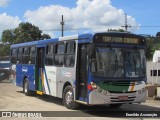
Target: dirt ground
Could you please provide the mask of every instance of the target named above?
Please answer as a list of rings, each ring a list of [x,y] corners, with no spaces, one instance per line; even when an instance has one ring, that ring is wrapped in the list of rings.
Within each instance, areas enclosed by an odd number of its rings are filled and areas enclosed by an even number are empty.
[[[73,111],[74,110],[70,110],[64,107],[62,103],[62,99],[57,98],[49,96],[42,96],[38,95],[32,96],[25,96],[22,91],[22,90],[23,89],[18,87],[6,80],[2,80],[4,81],[0,81],[0,111],[65,111],[59,113],[63,115],[65,114],[69,114],[66,112],[71,111]],[[158,100],[148,99],[145,103],[139,104],[127,104],[122,106],[121,108],[117,109],[116,110],[123,111],[138,111],[136,110],[145,111],[160,111],[160,100]],[[81,111],[88,110],[104,110],[107,112],[113,110],[111,111],[115,111],[115,110],[114,108],[104,107],[98,106],[100,107],[93,107],[83,106],[79,109],[74,111],[80,111],[80,116],[87,116],[88,114]],[[78,118],[79,120],[84,119],[82,120],[87,120],[92,118],[92,120],[96,120],[99,119],[100,116],[102,120],[107,118],[102,118],[104,117],[99,115],[101,114],[95,114],[93,113],[88,116],[90,117],[76,117],[76,119]],[[108,118],[111,120],[113,119],[116,120],[120,118],[116,118],[113,116]],[[63,117],[63,119],[75,119],[72,117]],[[8,120],[11,119],[11,118],[3,118],[4,120]],[[59,120],[60,118],[60,114],[59,117],[56,118],[56,120]],[[39,120],[43,119],[41,118],[33,118]],[[48,120],[52,119],[50,118],[42,118]],[[19,118],[12,118],[13,119],[21,119]],[[28,118],[22,118],[25,120],[25,119],[28,120]]]

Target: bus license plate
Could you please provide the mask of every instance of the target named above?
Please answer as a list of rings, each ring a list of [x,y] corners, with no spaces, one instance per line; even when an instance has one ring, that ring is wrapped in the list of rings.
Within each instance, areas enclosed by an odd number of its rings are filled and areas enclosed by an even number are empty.
[[[128,100],[128,96],[118,96],[118,99],[121,100]]]

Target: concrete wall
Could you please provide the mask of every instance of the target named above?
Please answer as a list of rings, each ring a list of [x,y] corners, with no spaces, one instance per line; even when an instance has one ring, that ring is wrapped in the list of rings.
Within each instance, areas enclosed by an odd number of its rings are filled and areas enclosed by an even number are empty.
[[[155,84],[159,84],[160,86],[160,76],[151,76],[151,71],[152,69],[157,70],[157,67],[160,71],[160,63],[156,64],[158,63],[154,63],[151,61],[147,61],[147,68],[146,66],[147,70],[146,69],[147,73],[147,81],[149,84],[153,84],[151,83]]]

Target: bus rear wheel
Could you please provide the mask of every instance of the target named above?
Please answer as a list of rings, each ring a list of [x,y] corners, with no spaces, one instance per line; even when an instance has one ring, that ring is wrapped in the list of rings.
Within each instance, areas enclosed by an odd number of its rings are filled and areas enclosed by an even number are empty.
[[[29,83],[27,78],[25,78],[23,88],[23,93],[27,96],[28,96],[32,95],[32,91],[29,90]]]
[[[73,88],[69,85],[66,87],[65,88],[63,94],[63,102],[66,108],[70,109],[74,109],[78,108],[78,103],[74,101],[74,97]]]

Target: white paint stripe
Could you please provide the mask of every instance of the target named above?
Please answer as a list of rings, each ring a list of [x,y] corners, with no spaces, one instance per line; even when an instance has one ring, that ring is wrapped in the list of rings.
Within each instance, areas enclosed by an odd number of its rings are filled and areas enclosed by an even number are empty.
[[[74,39],[78,39],[78,35],[73,35],[71,36],[59,37],[59,41],[70,40]]]
[[[10,63],[10,61],[0,61],[0,63]]]
[[[49,94],[49,91],[46,78],[47,78],[45,72],[46,71],[43,71],[44,75],[44,85],[46,94],[50,95]]]

